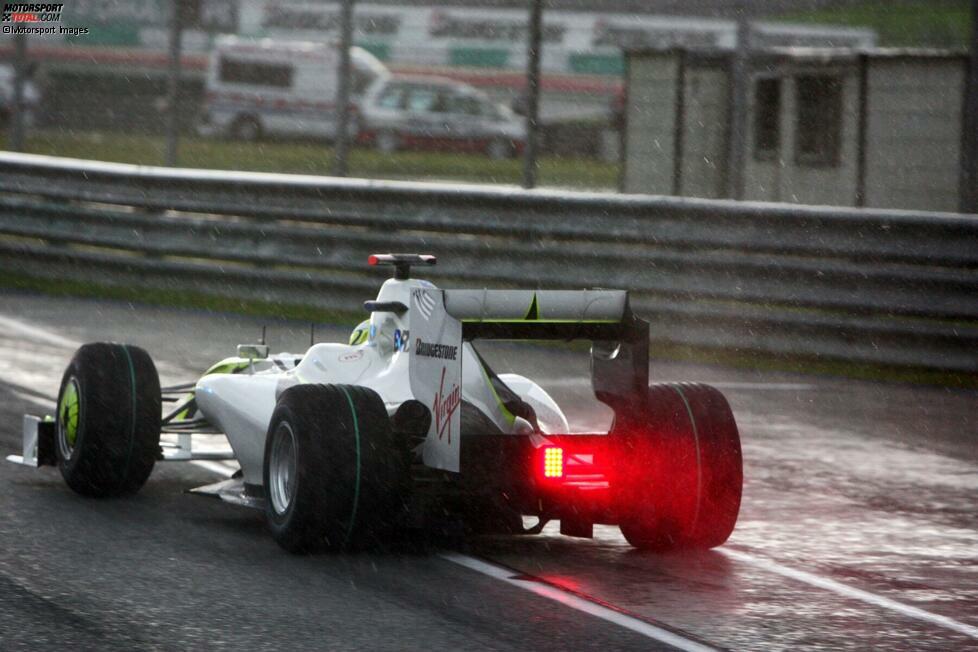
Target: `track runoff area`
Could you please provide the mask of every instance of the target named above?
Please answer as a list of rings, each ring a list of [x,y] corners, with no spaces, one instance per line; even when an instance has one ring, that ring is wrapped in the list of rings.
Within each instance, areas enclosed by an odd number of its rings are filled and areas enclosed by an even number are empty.
[[[746,482],[740,523],[727,544],[711,552],[685,555],[653,555],[631,551],[615,527],[596,526],[594,540],[564,538],[553,523],[535,537],[485,537],[425,553],[425,565],[433,559],[491,580],[559,610],[571,610],[595,628],[618,628],[656,648],[689,650],[806,647],[901,649],[978,649],[978,616],[970,606],[978,597],[978,527],[973,508],[978,462],[958,431],[975,403],[976,394],[783,374],[767,374],[653,363],[653,379],[697,379],[719,386],[730,398],[743,436]],[[246,318],[131,306],[115,303],[12,295],[0,297],[0,326],[7,335],[0,349],[0,382],[8,405],[50,410],[64,365],[81,341],[132,341],[155,354],[164,382],[199,373],[191,360],[222,358],[239,341],[252,340],[259,323]],[[562,405],[572,405],[571,418],[587,429],[601,426],[608,417],[590,398],[585,356],[541,349],[500,345],[485,352],[494,367],[527,368]],[[308,342],[308,326],[281,322],[269,328],[278,348],[301,351]],[[3,464],[0,475],[18,500],[31,501],[30,470]],[[218,478],[232,475],[234,463],[195,460],[196,473]],[[21,433],[14,414],[6,414],[2,443],[13,453]],[[113,502],[95,505],[79,499],[78,509],[97,509],[101,518],[113,518]],[[206,501],[181,494],[178,509],[192,515]],[[66,492],[56,470],[42,491]],[[269,565],[282,563],[279,550],[264,539]],[[323,340],[343,341],[348,333],[339,328],[323,334]],[[341,562],[335,556],[316,558],[326,568]],[[15,535],[2,543],[7,549],[19,543]],[[65,327],[63,315],[81,316]],[[173,546],[179,546],[180,533],[172,532]],[[0,578],[10,570],[0,563]]]

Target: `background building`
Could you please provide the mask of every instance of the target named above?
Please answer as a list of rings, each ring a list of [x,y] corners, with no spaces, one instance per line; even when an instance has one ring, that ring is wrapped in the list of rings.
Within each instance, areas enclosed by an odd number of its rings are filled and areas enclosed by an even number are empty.
[[[743,198],[751,200],[955,211],[958,205],[962,128],[962,110],[967,58],[964,54],[934,51],[773,48],[751,57]],[[633,52],[628,61],[623,187],[624,191],[702,197],[726,197],[730,96],[730,55],[672,50]]]

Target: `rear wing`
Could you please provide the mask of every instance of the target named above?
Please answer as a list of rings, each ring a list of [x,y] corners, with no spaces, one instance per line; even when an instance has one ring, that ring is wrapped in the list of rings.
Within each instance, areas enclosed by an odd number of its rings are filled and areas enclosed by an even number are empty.
[[[611,339],[620,334],[630,315],[627,292],[618,290],[548,291],[517,290],[445,290],[445,308],[448,313],[463,323],[463,338],[468,339],[551,339],[556,340],[579,339]]]
[[[410,384],[414,398],[430,408],[432,417],[422,453],[426,466],[454,471],[459,469],[462,342],[475,339],[544,340],[569,340],[582,339],[591,341],[591,381],[595,396],[618,413],[624,406],[645,401],[650,376],[648,369],[649,324],[631,313],[627,292],[612,290],[556,291],[492,290],[440,290],[432,288],[414,288],[411,293]]]
[[[627,290],[542,291],[524,290],[444,290],[445,312],[462,322],[462,340],[483,339],[535,340],[588,340],[592,342],[591,355],[592,388],[597,398],[613,408],[625,402],[644,399],[649,383],[648,359],[649,323],[636,317],[631,311]]]

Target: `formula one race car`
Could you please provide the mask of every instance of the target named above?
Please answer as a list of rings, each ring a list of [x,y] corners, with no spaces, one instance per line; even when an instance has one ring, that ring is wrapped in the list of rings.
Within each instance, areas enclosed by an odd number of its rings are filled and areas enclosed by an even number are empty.
[[[24,463],[57,465],[72,490],[93,497],[134,493],[144,484],[157,460],[212,459],[223,456],[192,446],[198,435],[225,434],[232,450],[222,455],[241,464],[233,478],[194,490],[264,510],[270,532],[283,547],[293,552],[360,547],[385,539],[395,529],[419,527],[450,516],[478,531],[538,532],[549,519],[559,519],[562,534],[591,537],[594,524],[617,524],[632,546],[654,550],[709,548],[724,543],[735,526],[741,498],[742,464],[738,430],[727,402],[715,388],[697,384],[648,385],[649,324],[632,314],[626,291],[443,290],[410,276],[411,265],[435,264],[434,256],[389,254],[370,256],[370,265],[393,265],[395,275],[384,283],[377,298],[364,304],[371,317],[354,331],[349,344],[314,344],[304,355],[270,354],[265,344],[238,346],[238,355],[215,364],[196,382],[161,389],[152,358],[137,346],[104,343],[86,344],[78,350],[63,376],[54,420],[25,417]],[[609,433],[573,434],[561,409],[539,385],[517,374],[496,374],[475,349],[474,339],[591,340],[591,383],[597,399],[614,409],[614,423]],[[523,515],[538,517],[537,525],[524,530]],[[164,415],[163,402],[174,404]]]

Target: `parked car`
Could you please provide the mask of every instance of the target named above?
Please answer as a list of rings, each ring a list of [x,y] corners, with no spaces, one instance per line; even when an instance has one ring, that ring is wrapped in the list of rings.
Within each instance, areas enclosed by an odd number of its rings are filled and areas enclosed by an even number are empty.
[[[367,93],[361,105],[361,142],[372,145],[381,152],[390,153],[402,149],[446,149],[454,151],[483,152],[494,160],[508,158],[520,154],[525,144],[525,124],[509,108],[494,102],[484,93],[468,85],[444,78],[421,76],[393,76]]]
[[[247,40],[225,36],[218,41],[211,55],[205,83],[205,101],[197,132],[206,136],[227,136],[237,139],[251,141],[267,136],[309,137],[334,139],[337,133],[338,50],[334,45],[293,41]],[[387,69],[378,59],[363,49],[355,47],[351,49],[352,66],[351,106],[355,109],[366,92],[389,76]],[[348,131],[356,135],[358,121],[355,112]]]

